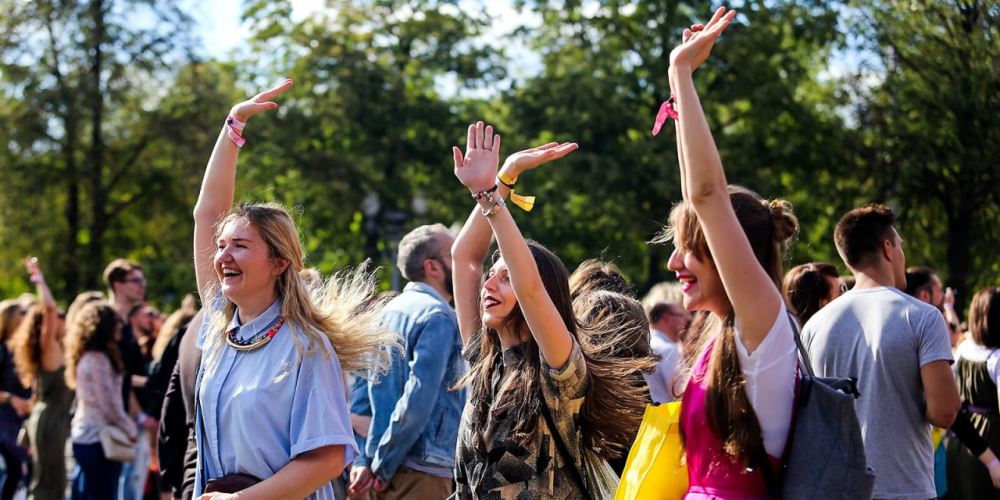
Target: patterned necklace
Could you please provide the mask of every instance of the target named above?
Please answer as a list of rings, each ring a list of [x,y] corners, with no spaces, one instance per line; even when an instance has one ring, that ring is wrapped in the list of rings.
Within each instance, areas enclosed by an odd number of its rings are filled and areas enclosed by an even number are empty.
[[[250,351],[261,347],[268,344],[284,323],[284,316],[279,316],[277,322],[266,331],[266,335],[256,335],[248,339],[240,339],[236,337],[236,332],[239,328],[235,328],[227,332],[226,339],[227,343],[232,347],[240,351]]]

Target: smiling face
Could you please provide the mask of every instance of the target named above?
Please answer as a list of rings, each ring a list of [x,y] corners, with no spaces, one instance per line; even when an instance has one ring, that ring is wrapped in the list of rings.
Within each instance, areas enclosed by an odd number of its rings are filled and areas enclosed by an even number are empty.
[[[711,262],[703,262],[694,256],[693,252],[675,248],[669,259],[668,268],[676,273],[677,279],[681,282],[684,295],[684,307],[690,311],[708,310],[722,317],[730,305],[718,271]]]
[[[510,281],[509,276],[504,260],[501,256],[491,268],[481,290],[482,318],[483,324],[492,329],[499,330],[502,326],[506,318],[510,315],[517,303]]]
[[[257,228],[242,219],[234,219],[225,225],[219,235],[214,263],[220,281],[222,294],[238,305],[248,298],[261,293],[274,293],[277,278],[284,267],[279,259],[273,259],[268,245],[261,236]]]

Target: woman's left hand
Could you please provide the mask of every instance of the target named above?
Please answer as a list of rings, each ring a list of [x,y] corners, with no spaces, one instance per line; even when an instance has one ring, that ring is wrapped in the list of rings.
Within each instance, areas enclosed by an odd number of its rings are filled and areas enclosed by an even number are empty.
[[[692,72],[702,63],[706,60],[719,35],[726,29],[736,14],[736,10],[728,10],[724,7],[720,7],[714,14],[708,24],[703,27],[699,25],[695,25],[683,32],[683,42],[670,53],[670,63],[672,67],[685,68]]]
[[[462,183],[474,193],[488,190],[496,185],[496,177],[498,172],[500,144],[501,139],[499,134],[494,135],[493,126],[484,126],[484,122],[480,121],[475,124],[469,126],[466,151],[464,157],[459,147],[453,147],[455,166],[455,174]]]

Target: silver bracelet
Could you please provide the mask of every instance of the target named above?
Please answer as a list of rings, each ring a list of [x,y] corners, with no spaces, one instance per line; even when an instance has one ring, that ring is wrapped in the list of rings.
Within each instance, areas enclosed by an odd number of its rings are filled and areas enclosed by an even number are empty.
[[[489,210],[484,209],[483,208],[481,212],[483,216],[488,217],[492,216],[499,211],[501,207],[505,207],[506,204],[502,196],[498,196],[494,203]]]

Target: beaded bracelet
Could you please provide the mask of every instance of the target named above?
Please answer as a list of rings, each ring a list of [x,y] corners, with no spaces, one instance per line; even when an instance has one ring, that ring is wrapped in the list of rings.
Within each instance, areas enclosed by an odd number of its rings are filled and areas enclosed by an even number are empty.
[[[226,120],[227,130],[227,134],[230,140],[232,140],[237,147],[242,148],[246,141],[246,140],[241,134],[245,127],[245,122],[242,122],[230,115]]]
[[[492,199],[493,193],[497,191],[498,185],[495,184],[492,188],[485,190],[472,193],[471,197],[477,201],[487,199]]]

